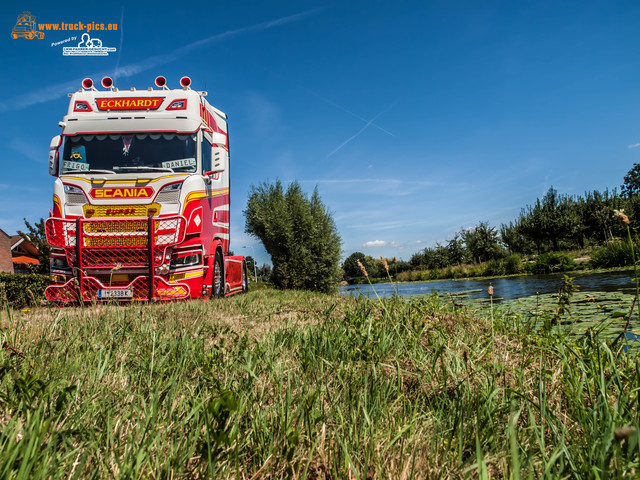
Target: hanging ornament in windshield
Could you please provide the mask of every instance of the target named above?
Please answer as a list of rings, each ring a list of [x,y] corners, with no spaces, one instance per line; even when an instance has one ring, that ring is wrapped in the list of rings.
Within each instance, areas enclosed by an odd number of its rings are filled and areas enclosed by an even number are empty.
[[[129,150],[133,139],[133,135],[128,135],[130,136],[122,136],[123,146],[123,156],[127,156],[129,154]]]

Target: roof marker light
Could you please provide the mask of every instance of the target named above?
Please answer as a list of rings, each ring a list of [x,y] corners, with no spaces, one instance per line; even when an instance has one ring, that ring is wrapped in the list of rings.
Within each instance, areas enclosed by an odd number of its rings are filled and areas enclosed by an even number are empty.
[[[93,83],[92,79],[88,78],[84,78],[82,82],[82,87],[85,89],[90,89],[93,87]]]
[[[166,78],[163,76],[157,76],[155,80],[155,83],[157,87],[161,88],[168,89],[166,86]]]
[[[180,79],[180,84],[184,89],[188,89],[191,83],[191,79],[187,76],[185,76]]]
[[[112,88],[113,86],[113,81],[110,77],[106,76],[102,79],[102,86],[105,88]]]
[[[91,112],[92,110],[88,102],[80,100],[76,100],[74,104],[74,112]]]
[[[182,110],[186,109],[187,101],[187,99],[177,99],[172,102],[166,109],[167,110]]]

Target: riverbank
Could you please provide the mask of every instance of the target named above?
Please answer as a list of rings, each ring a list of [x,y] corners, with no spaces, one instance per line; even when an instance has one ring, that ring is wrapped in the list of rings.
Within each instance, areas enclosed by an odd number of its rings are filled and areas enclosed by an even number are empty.
[[[341,295],[363,295],[373,298],[399,295],[403,296],[424,295],[432,292],[450,293],[454,294],[470,290],[474,291],[471,299],[481,299],[488,298],[486,293],[489,286],[493,287],[496,293],[496,298],[513,299],[530,296],[536,294],[557,293],[563,281],[565,275],[575,279],[576,284],[585,291],[618,291],[632,294],[635,290],[635,283],[633,279],[633,268],[624,268],[589,270],[564,274],[536,275],[532,274],[439,280],[433,280],[409,282],[391,282],[342,286],[338,289]]]
[[[539,276],[540,274],[529,272],[520,272],[522,273],[491,275],[464,276],[451,277],[434,275],[434,278],[427,278],[423,280],[418,279],[414,280],[409,280],[400,275],[380,278],[370,278],[363,277],[355,280],[350,283],[345,283],[341,286],[373,285],[390,283],[404,284],[421,283],[438,282],[442,280],[457,280],[461,281],[470,280],[488,280]],[[559,274],[565,274],[571,276],[585,274],[595,274],[624,271],[634,271],[634,266],[621,266],[623,267],[600,268],[582,268],[559,272],[550,273],[550,275]]]
[[[8,476],[59,478],[143,478],[344,478],[577,477],[634,475],[639,462],[635,391],[640,379],[635,356],[596,332],[573,336],[549,322],[540,327],[526,315],[502,311],[500,307],[475,311],[455,307],[430,295],[408,301],[398,299],[370,300],[266,289],[220,301],[19,311],[4,317],[0,353],[0,468]]]
[[[633,268],[634,261],[633,253],[628,243],[613,242],[608,245],[602,247],[544,253],[539,255],[523,256],[516,254],[476,264],[459,264],[436,268],[416,268],[407,271],[409,264],[405,262],[394,263],[390,261],[375,260],[370,257],[370,262],[377,262],[380,267],[369,269],[375,272],[373,277],[348,277],[348,285],[368,283],[383,283],[391,280],[399,282],[421,282],[439,280],[474,278],[480,279],[487,278],[498,278],[522,275],[534,275],[560,273],[575,274],[579,272],[595,272],[626,268]],[[640,248],[637,244],[636,249]]]

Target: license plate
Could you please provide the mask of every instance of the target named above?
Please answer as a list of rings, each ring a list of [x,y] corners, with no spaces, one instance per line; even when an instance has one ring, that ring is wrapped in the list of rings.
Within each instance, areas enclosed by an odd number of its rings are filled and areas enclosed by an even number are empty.
[[[98,290],[98,298],[132,298],[132,290],[128,289],[110,289],[108,290]]]

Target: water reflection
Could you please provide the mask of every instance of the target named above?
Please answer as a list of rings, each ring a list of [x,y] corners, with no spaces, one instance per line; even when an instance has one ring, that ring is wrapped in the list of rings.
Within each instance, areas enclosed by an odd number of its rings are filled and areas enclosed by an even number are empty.
[[[376,294],[381,297],[393,296],[396,290],[400,296],[427,294],[434,292],[447,293],[452,293],[473,290],[480,290],[469,293],[468,298],[487,298],[487,289],[490,284],[494,286],[494,298],[501,298],[508,300],[524,297],[536,294],[557,293],[564,277],[560,274],[485,279],[466,279],[394,284],[384,283],[374,285],[375,293],[370,285],[357,285],[340,287],[340,295],[361,295],[375,298]],[[613,271],[602,273],[581,273],[571,274],[575,279],[574,283],[579,287],[580,291],[618,291],[626,293],[635,293],[635,285],[632,280],[634,271],[625,271]]]

